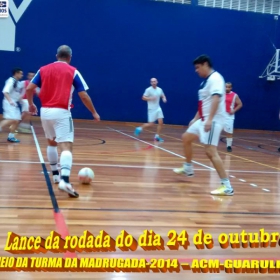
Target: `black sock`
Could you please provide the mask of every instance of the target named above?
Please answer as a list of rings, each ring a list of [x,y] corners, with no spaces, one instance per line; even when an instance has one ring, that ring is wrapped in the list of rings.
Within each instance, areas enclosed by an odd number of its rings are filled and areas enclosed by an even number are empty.
[[[55,175],[59,175],[59,171],[57,169],[56,171],[52,171],[52,174]]]
[[[61,179],[65,181],[67,183],[69,183],[69,176],[61,176]]]

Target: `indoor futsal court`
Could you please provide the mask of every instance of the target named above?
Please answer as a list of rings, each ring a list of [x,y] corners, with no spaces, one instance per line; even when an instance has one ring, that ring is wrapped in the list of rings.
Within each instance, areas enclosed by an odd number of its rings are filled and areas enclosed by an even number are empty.
[[[0,188],[0,280],[78,280],[82,279],[127,280],[224,280],[279,279],[280,271],[280,62],[280,32],[279,28],[280,0],[47,0],[0,0]],[[59,248],[47,249],[50,235]],[[24,248],[34,240],[38,247]],[[87,249],[79,248],[81,242],[86,242]],[[122,239],[128,248],[122,247]]]
[[[279,133],[259,131],[240,130],[236,131],[236,145],[232,154],[225,152],[225,144],[221,143],[219,150],[235,189],[235,195],[231,197],[219,197],[209,196],[209,190],[218,183],[218,178],[209,161],[205,160],[203,149],[199,143],[194,144],[196,177],[190,178],[172,173],[172,169],[182,163],[181,136],[185,126],[165,126],[165,143],[157,144],[150,141],[152,132],[148,131],[139,139],[133,136],[134,124],[127,124],[119,122],[104,122],[97,124],[90,121],[75,121],[76,135],[72,181],[80,193],[79,200],[68,198],[65,194],[58,191],[56,185],[50,186],[48,174],[43,173],[42,163],[47,164],[44,157],[46,146],[43,132],[39,120],[34,120],[35,142],[32,135],[22,135],[22,145],[1,143],[1,175],[2,179],[1,198],[1,247],[5,246],[7,230],[27,236],[37,235],[48,236],[50,231],[55,230],[62,235],[81,235],[85,229],[96,235],[103,229],[114,238],[124,229],[137,238],[146,229],[152,229],[167,241],[167,233],[171,228],[179,232],[186,229],[191,237],[200,229],[213,235],[215,240],[220,233],[240,232],[244,229],[248,232],[257,232],[262,226],[268,232],[277,232],[279,227],[278,179],[279,173],[279,159],[277,148]],[[278,258],[278,248],[221,249],[215,241],[213,249],[197,250],[194,246],[176,251],[146,251],[139,249],[134,252],[123,252],[119,250],[112,253],[78,253],[77,257],[89,257],[170,258],[177,258],[181,263],[194,258],[243,259],[269,259],[273,260]],[[219,279],[272,279],[278,275],[254,274],[194,274],[182,271],[179,273],[120,274],[116,273],[49,273],[1,272],[1,279],[80,279],[167,279]],[[80,185],[76,175],[81,168],[86,166],[92,168],[96,175],[91,185]],[[8,252],[2,252],[2,256],[9,256]],[[54,256],[51,252],[46,256]],[[88,143],[86,149],[83,143]]]

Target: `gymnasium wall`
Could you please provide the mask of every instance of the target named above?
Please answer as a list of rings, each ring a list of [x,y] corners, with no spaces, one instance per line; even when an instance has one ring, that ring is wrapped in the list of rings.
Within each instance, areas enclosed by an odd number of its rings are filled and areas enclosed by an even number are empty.
[[[89,93],[102,119],[107,120],[135,122],[146,122],[146,104],[141,98],[145,88],[149,86],[149,80],[152,76],[157,78],[167,97],[168,103],[162,105],[165,116],[165,122],[169,124],[188,124],[195,114],[197,107],[197,90],[201,80],[197,77],[192,64],[193,59],[199,55],[205,53],[211,56],[215,67],[227,80],[232,82],[235,90],[240,96],[244,104],[243,109],[236,116],[236,128],[278,130],[280,124],[278,118],[279,111],[280,81],[270,83],[257,77],[260,76],[275,52],[269,38],[275,40],[280,33],[273,15],[243,12],[143,0],[81,0],[77,1],[61,0],[33,0],[16,24],[16,30],[14,51],[0,51],[0,81],[2,85],[14,66],[21,66],[26,73],[30,69],[37,71],[40,66],[54,61],[57,47],[62,44],[69,44],[73,50],[72,64],[80,70],[90,88]],[[12,39],[12,23],[0,18],[0,46]],[[92,117],[75,94],[74,101],[73,117],[86,119]],[[29,0],[13,0],[18,7],[21,2],[25,5]],[[18,9],[15,18],[20,16]]]

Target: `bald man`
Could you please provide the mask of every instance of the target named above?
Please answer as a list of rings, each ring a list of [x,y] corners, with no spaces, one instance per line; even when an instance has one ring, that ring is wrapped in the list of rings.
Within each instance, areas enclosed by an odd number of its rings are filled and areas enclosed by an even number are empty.
[[[163,142],[164,140],[159,136],[162,129],[164,116],[162,110],[160,106],[160,98],[162,98],[162,100],[165,104],[167,102],[166,97],[163,91],[160,87],[157,86],[158,82],[156,78],[152,78],[150,81],[151,85],[150,87],[146,89],[144,95],[142,96],[142,100],[147,101],[148,105],[148,123],[143,124],[141,127],[137,127],[135,130],[134,135],[139,136],[142,131],[146,128],[153,126],[156,121],[158,121],[157,132],[155,135],[154,140],[159,142]]]
[[[72,165],[72,150],[74,139],[74,132],[72,116],[70,111],[72,102],[72,95],[75,89],[83,103],[92,114],[93,118],[99,122],[100,117],[96,111],[90,97],[86,91],[89,89],[80,72],[75,68],[69,65],[72,57],[72,51],[70,47],[63,45],[58,48],[56,57],[57,61],[48,65],[41,67],[29,84],[26,90],[26,94],[29,105],[29,111],[34,114],[37,114],[37,109],[33,102],[34,91],[37,87],[41,88],[39,97],[42,105],[41,110],[41,120],[45,135],[48,141],[47,156],[50,163],[54,182],[59,184],[58,188],[63,191],[67,192],[72,197],[78,198],[80,196],[74,189],[69,181]],[[61,175],[58,171],[58,160],[57,143],[61,150],[60,161]]]

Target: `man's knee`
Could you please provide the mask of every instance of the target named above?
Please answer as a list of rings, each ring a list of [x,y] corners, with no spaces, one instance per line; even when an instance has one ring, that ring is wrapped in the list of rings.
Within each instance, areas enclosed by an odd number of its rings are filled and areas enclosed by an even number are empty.
[[[48,140],[48,144],[49,146],[53,146],[56,147],[57,146],[57,142],[53,139],[46,139]]]
[[[208,158],[210,159],[216,156],[217,154],[217,147],[212,145],[206,145],[205,148],[205,152]]]
[[[182,135],[182,139],[184,143],[191,143],[196,140],[198,136],[194,134],[186,132]]]
[[[71,151],[72,153],[72,149],[73,143],[71,142],[63,142],[59,143],[59,145],[61,149],[61,151]]]
[[[20,121],[21,120],[13,120],[11,121],[12,125],[13,126],[17,127],[19,125]]]

